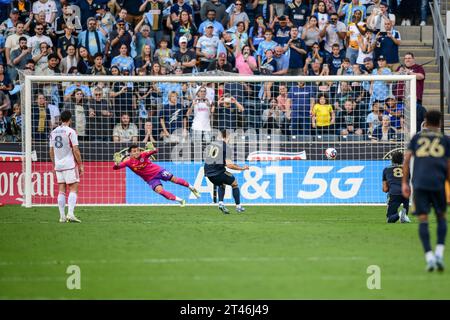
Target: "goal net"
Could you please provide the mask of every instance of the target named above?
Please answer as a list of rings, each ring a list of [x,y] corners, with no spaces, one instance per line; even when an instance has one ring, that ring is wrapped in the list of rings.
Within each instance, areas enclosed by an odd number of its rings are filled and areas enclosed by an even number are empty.
[[[213,200],[213,186],[204,176],[203,168],[206,146],[218,136],[219,130],[226,129],[230,136],[229,146],[233,149],[232,159],[235,163],[250,165],[249,171],[234,172],[241,189],[241,197],[244,204],[278,204],[295,205],[344,204],[382,204],[387,201],[381,187],[382,171],[390,162],[390,155],[397,150],[403,151],[408,140],[417,127],[415,113],[415,77],[403,75],[375,76],[243,76],[221,73],[210,73],[191,76],[24,76],[21,96],[25,126],[22,133],[23,159],[23,204],[28,207],[35,205],[56,205],[57,184],[49,154],[49,133],[59,122],[60,111],[70,110],[72,114],[72,127],[77,131],[85,172],[80,178],[78,203],[93,205],[164,205],[170,202],[153,192],[149,185],[129,169],[113,170],[113,154],[135,143],[144,150],[150,141],[158,150],[154,162],[170,172],[194,185],[202,195],[198,200],[185,187],[162,181],[164,187],[191,204],[211,204]],[[332,147],[337,151],[335,159],[328,158],[325,151]],[[231,190],[227,190],[225,200],[232,199]]]

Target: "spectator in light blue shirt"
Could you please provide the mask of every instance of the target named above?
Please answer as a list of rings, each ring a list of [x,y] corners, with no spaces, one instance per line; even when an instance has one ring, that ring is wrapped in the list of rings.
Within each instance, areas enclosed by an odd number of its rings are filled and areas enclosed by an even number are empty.
[[[135,72],[134,61],[129,55],[128,57],[128,48],[126,44],[122,44],[120,47],[120,54],[112,59],[111,64],[111,65],[115,65],[119,67],[120,70],[126,69],[130,72],[133,76]]]
[[[278,45],[277,42],[276,42],[272,40],[273,36],[273,31],[270,29],[266,29],[264,34],[265,40],[259,43],[257,53],[257,57],[258,65],[261,66],[262,61],[266,59],[265,52],[268,50],[272,50]]]
[[[198,29],[199,34],[202,35],[204,34],[207,23],[212,21],[214,30],[213,31],[213,36],[216,36],[220,38],[220,36],[224,30],[223,25],[219,22],[215,20],[216,16],[216,11],[211,9],[212,10],[208,10],[207,15],[207,20],[203,21],[200,25]]]
[[[344,0],[341,0],[339,7],[337,12],[338,12],[339,17],[341,17],[345,16],[344,21],[345,25],[349,26],[348,25],[352,20],[353,15],[356,10],[360,10],[362,13],[361,21],[365,20],[366,14],[366,7],[360,3],[360,0],[352,0],[352,2],[345,4]]]
[[[284,52],[283,48],[279,45],[277,45],[274,50],[274,60],[276,61],[277,65],[277,71],[272,74],[276,75],[285,75],[288,73],[289,65],[289,58]]]
[[[71,98],[72,93],[77,89],[80,89],[83,93],[85,97],[91,97],[91,92],[90,88],[86,85],[81,84],[81,82],[77,82],[73,84],[72,84],[66,88],[66,89],[64,92],[64,99],[65,101],[69,101]]]
[[[107,39],[105,37],[100,31],[96,30],[96,23],[97,25],[96,18],[89,18],[87,23],[88,25],[88,29],[81,32],[78,36],[78,42],[79,46],[83,46],[87,48],[90,55],[92,56],[99,52],[103,54],[106,50]]]

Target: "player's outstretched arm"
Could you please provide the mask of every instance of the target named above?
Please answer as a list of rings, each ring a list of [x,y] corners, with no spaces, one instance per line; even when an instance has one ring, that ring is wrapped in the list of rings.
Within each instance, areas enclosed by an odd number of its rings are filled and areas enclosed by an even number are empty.
[[[226,167],[233,170],[237,170],[241,171],[248,170],[250,166],[246,165],[242,167],[241,167],[238,165],[233,163],[231,160],[227,159],[226,160]]]
[[[115,163],[113,167],[114,170],[118,170],[123,168],[126,167],[128,160],[126,160],[122,162],[122,157],[119,152],[114,154],[114,159]]]
[[[152,150],[150,150],[142,152],[141,155],[143,157],[147,158],[153,155],[154,154],[156,154],[158,150],[156,149]]]

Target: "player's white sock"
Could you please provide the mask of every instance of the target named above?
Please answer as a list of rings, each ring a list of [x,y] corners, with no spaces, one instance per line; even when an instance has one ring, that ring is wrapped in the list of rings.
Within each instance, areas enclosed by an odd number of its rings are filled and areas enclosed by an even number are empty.
[[[59,192],[57,200],[59,208],[60,216],[61,219],[65,219],[65,203],[66,205],[65,193]]]
[[[223,206],[224,205],[223,201],[219,201],[219,206]]]
[[[175,201],[180,202],[184,199],[182,199],[176,196],[175,199]]]
[[[191,190],[194,190],[196,188],[192,185],[190,183],[188,188]]]
[[[442,258],[443,258],[444,254],[444,245],[442,244],[437,244],[435,251],[435,256]]]
[[[69,217],[73,217],[74,215],[74,209],[76,205],[77,198],[77,194],[74,192],[70,192],[68,198],[68,215]]]
[[[236,208],[240,209],[241,208],[241,204],[237,204],[236,207]]]
[[[425,258],[427,263],[431,262],[435,260],[435,256],[433,252],[434,251],[429,251],[425,253]]]

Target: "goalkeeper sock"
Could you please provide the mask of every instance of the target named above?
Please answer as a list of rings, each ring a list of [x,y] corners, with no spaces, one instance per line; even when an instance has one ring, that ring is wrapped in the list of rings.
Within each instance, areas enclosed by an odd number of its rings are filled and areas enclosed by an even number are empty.
[[[60,216],[61,219],[65,219],[65,203],[66,205],[65,193],[61,192],[58,195],[57,201],[58,203],[59,208]]]
[[[171,193],[165,190],[162,190],[160,193],[162,196],[169,200],[175,201],[179,201],[182,199],[177,200],[177,197]]]
[[[174,183],[180,185],[185,186],[183,187],[188,187],[192,189],[193,187],[189,185],[189,183],[183,179],[181,178],[175,178],[175,179]]]
[[[70,192],[68,198],[68,215],[69,217],[73,217],[74,215],[74,209],[76,205],[77,198],[77,194],[74,192]]]
[[[232,189],[233,193],[233,197],[235,201],[235,204],[239,206],[240,204],[240,191],[238,187],[236,187]]]

